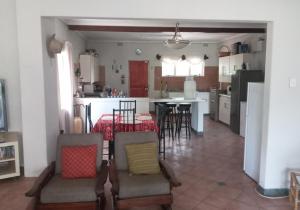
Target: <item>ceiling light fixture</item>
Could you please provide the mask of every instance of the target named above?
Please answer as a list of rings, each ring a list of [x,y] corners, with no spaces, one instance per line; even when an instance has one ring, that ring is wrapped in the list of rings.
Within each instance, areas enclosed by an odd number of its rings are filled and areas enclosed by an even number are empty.
[[[164,45],[168,47],[168,48],[175,49],[180,49],[184,48],[190,44],[190,40],[184,40],[180,34],[179,27],[179,23],[176,23],[175,33],[172,38],[173,39],[169,39],[165,41],[164,40]]]

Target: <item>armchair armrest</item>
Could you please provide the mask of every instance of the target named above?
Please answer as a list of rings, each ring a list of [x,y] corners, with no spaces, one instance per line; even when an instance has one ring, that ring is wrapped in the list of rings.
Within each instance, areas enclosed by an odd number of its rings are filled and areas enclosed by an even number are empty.
[[[42,189],[49,181],[54,175],[55,171],[55,162],[52,162],[48,167],[44,169],[44,170],[39,176],[34,183],[31,189],[24,194],[28,197],[30,197],[39,196],[40,192]]]
[[[112,189],[111,189],[113,194],[118,194],[119,190],[119,184],[117,172],[116,166],[114,160],[112,160],[110,161],[109,172],[109,179],[112,185]]]
[[[98,196],[104,193],[104,185],[106,182],[108,175],[108,165],[107,167],[108,162],[107,160],[103,160],[101,165],[100,167],[100,171],[97,176],[97,182],[95,192],[96,190],[96,195],[98,195]]]
[[[159,160],[160,167],[162,171],[165,176],[170,182],[173,187],[177,187],[181,185],[181,184],[177,179],[173,170],[166,161],[162,160]]]

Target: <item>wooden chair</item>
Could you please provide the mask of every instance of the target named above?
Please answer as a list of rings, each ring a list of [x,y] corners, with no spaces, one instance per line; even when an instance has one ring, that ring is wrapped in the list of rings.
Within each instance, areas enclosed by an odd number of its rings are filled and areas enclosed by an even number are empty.
[[[299,193],[300,189],[300,185],[297,178],[298,176],[299,178],[300,174],[299,172],[291,172],[290,175],[291,176],[290,185],[289,198],[290,202],[294,205],[294,210],[298,210],[298,206],[300,202]]]
[[[162,208],[171,210],[171,207],[173,199],[171,189],[182,184],[176,179],[176,177],[170,166],[163,160],[159,160],[161,170],[161,174],[147,175],[130,175],[128,171],[128,166],[125,145],[135,143],[158,142],[157,135],[155,132],[128,132],[124,133],[116,133],[115,150],[115,158],[110,162],[109,171],[109,178],[112,185],[112,193],[114,209],[118,210],[123,209],[127,209],[133,207],[138,207],[152,205],[161,205]]]
[[[35,182],[33,186],[26,194],[27,197],[36,197],[36,210],[59,210],[63,209],[90,210],[104,210],[106,201],[104,191],[104,185],[107,179],[108,173],[107,161],[103,160],[102,159],[103,139],[101,134],[71,134],[67,135],[60,135],[58,138],[56,158],[56,162],[52,162],[40,175]],[[97,145],[97,178],[67,179],[63,179],[61,176],[61,150],[63,146],[93,145]]]
[[[136,100],[120,100],[119,103],[119,108],[120,110],[122,109],[126,109],[124,110],[129,109],[135,109],[135,114],[136,112]]]

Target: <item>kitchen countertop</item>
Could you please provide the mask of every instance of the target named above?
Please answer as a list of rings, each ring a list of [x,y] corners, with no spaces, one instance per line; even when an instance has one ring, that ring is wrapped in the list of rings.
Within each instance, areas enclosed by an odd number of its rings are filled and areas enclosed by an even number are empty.
[[[124,100],[128,100],[145,101],[150,99],[147,97],[90,97],[76,98],[76,97],[73,99],[77,100],[92,101],[90,100],[97,101],[113,101]]]
[[[206,100],[200,98],[190,99],[185,99],[182,97],[174,97],[172,98],[150,98],[149,101],[153,103],[156,102],[169,102],[178,103],[182,103],[187,102],[185,103],[200,102],[205,102]]]
[[[219,94],[219,96],[231,97],[231,95],[227,94]]]

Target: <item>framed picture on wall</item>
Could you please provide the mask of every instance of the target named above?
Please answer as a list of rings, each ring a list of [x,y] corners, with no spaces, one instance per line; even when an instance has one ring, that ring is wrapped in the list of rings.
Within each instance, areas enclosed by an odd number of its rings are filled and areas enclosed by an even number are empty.
[[[5,91],[5,81],[1,79],[0,80],[0,131],[7,131],[7,117],[6,108]]]

